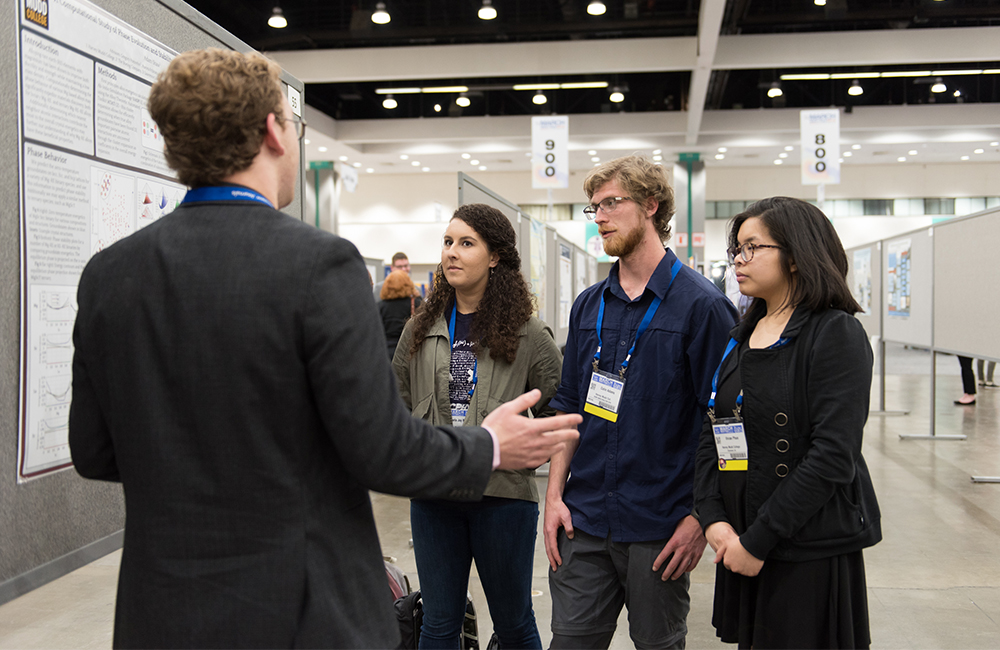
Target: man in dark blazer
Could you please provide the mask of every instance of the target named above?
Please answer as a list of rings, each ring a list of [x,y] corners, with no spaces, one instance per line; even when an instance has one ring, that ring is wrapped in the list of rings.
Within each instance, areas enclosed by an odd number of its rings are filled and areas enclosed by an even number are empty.
[[[165,139],[167,161],[191,191],[175,212],[96,254],[80,277],[69,442],[76,468],[84,477],[123,482],[127,515],[115,621],[115,647],[393,647],[399,642],[367,490],[422,497],[479,499],[494,467],[538,466],[576,432],[566,430],[580,419],[529,420],[517,415],[538,398],[530,393],[493,413],[482,428],[433,427],[409,417],[397,394],[365,266],[353,245],[277,211],[293,200],[303,125],[282,95],[278,66],[259,56],[207,49],[175,58],[151,90],[149,108]]]

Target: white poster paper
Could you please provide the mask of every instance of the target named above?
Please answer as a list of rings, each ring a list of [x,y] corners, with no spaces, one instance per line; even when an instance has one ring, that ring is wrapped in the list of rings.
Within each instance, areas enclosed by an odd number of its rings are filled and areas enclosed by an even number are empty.
[[[559,243],[559,262],[560,266],[559,273],[559,305],[558,326],[561,328],[568,328],[569,324],[570,311],[572,306],[574,297],[573,290],[573,275],[572,268],[573,264],[572,255],[572,249],[568,246]]]
[[[872,274],[871,269],[871,249],[867,248],[854,251],[853,256],[853,280],[851,288],[854,297],[862,308],[862,313],[869,316],[871,312]]]
[[[569,183],[568,144],[568,126],[569,118],[565,116],[537,116],[532,118],[532,188],[539,189],[568,188]]]
[[[808,110],[800,110],[801,152],[801,181],[803,185],[840,184],[839,141],[840,110],[836,108],[832,109]]]
[[[151,83],[176,53],[86,0],[19,0],[18,64],[19,68],[19,160],[22,269],[21,353],[18,482],[67,467],[71,464],[67,441],[73,352],[72,333],[77,308],[75,295],[80,275],[91,255],[171,212],[186,193],[164,161],[162,139],[145,106]]]

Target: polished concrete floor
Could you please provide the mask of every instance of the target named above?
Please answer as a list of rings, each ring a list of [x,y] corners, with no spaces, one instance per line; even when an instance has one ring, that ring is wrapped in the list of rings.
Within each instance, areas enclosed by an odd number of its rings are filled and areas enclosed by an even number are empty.
[[[871,415],[866,431],[864,454],[872,472],[883,515],[883,542],[865,552],[873,648],[1000,648],[1000,484],[972,484],[970,476],[1000,476],[1000,389],[980,389],[977,406],[956,407],[952,402],[961,392],[956,359],[939,354],[937,366],[936,433],[963,433],[968,440],[900,440],[900,434],[929,432],[929,353],[888,345],[886,391],[886,410],[910,412],[905,415]],[[0,648],[110,648],[118,553],[112,554],[0,607]],[[394,497],[372,495],[384,552],[418,584],[410,538],[407,500]],[[710,621],[714,572],[710,548],[692,576],[692,604],[687,645],[691,648],[726,647],[716,639]],[[550,640],[547,561],[539,538],[534,568],[535,611],[544,645]],[[470,588],[480,615],[480,636],[485,640],[492,630],[483,591],[474,573]],[[631,648],[624,612],[612,648]]]

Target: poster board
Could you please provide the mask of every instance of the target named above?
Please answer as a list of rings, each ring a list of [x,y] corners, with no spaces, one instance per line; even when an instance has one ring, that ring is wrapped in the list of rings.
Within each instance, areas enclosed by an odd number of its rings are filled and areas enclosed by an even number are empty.
[[[865,311],[855,315],[864,327],[869,337],[881,335],[883,290],[882,279],[882,241],[846,250],[849,265],[847,279],[852,294]]]
[[[458,172],[458,206],[477,203],[489,205],[496,208],[505,214],[510,221],[516,233],[518,251],[521,258],[521,269],[526,281],[530,282],[531,275],[530,258],[530,245],[529,241],[531,231],[530,220],[515,203],[509,201],[463,172]]]
[[[935,349],[974,357],[1000,360],[1000,339],[997,335],[997,325],[1000,321],[1000,303],[997,299],[997,290],[1000,285],[1000,267],[997,263],[997,246],[1000,241],[1000,209],[994,209],[962,218],[950,220],[934,227],[934,252],[933,281],[935,286],[933,328]]]
[[[882,301],[881,310],[883,338],[887,341],[929,348],[933,345],[932,326],[932,308],[934,296],[933,273],[934,260],[933,249],[934,228],[925,228],[883,241],[881,254],[882,272]]]

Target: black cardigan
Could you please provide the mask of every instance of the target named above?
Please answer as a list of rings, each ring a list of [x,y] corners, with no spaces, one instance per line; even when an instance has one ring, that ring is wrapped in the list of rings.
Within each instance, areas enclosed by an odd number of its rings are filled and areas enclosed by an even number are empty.
[[[746,491],[747,530],[739,537],[742,545],[756,558],[802,561],[844,554],[874,545],[881,539],[880,514],[870,476],[861,453],[863,429],[868,416],[873,354],[862,325],[852,316],[836,308],[815,313],[800,307],[794,312],[781,336],[789,341],[777,348],[746,350],[739,368],[744,395],[742,413],[748,437],[749,461]],[[706,416],[696,458],[695,503],[703,528],[727,519],[719,489],[717,457],[711,425]],[[748,339],[756,323],[742,322],[730,334],[741,343]],[[718,382],[736,370],[736,353],[731,353],[722,363]]]

